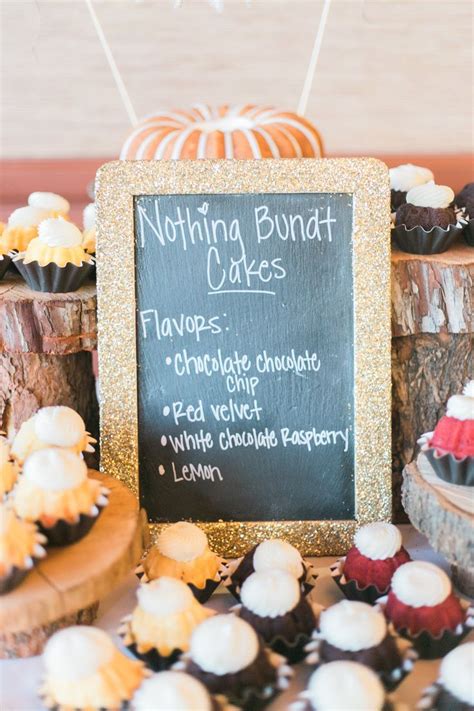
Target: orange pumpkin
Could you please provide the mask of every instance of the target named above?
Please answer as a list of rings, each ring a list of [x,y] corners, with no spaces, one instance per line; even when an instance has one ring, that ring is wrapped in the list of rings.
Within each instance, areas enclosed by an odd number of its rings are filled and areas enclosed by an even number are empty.
[[[323,155],[322,141],[316,128],[306,119],[292,112],[282,111],[272,107],[250,105],[240,106],[222,106],[216,109],[200,104],[188,109],[157,113],[146,118],[134,129],[125,142],[121,152],[121,159],[176,159],[231,158],[242,159],[319,157]]]

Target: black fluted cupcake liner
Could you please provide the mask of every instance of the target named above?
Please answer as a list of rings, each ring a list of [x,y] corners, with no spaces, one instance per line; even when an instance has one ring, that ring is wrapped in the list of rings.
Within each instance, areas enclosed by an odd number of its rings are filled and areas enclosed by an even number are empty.
[[[323,664],[335,661],[351,661],[360,663],[370,668],[378,675],[386,690],[390,692],[397,688],[404,679],[412,670],[418,655],[410,640],[406,641],[402,640],[400,634],[393,634],[389,632],[385,638],[379,645],[366,649],[354,651],[343,650],[333,646],[320,637],[318,633],[313,634],[313,641],[306,646],[307,655],[306,663],[312,665],[316,668]]]
[[[178,660],[182,653],[183,650],[175,649],[168,655],[161,655],[157,649],[152,649],[147,652],[139,652],[136,643],[126,644],[127,649],[138,659],[144,662],[147,667],[153,671],[156,672],[164,671],[170,669]]]
[[[463,235],[466,242],[469,246],[474,246],[474,218],[468,220],[463,230]]]
[[[274,652],[281,656],[286,658],[289,663],[294,664],[300,661],[306,656],[305,647],[311,638],[317,623],[317,614],[311,605],[301,593],[300,601],[292,610],[283,615],[275,617],[262,616],[258,615],[242,605],[235,606],[232,611],[252,626],[255,631]]]
[[[456,458],[450,453],[438,455],[436,449],[431,447],[424,447],[423,451],[435,472],[439,478],[448,483],[460,486],[474,487],[474,457],[466,457],[460,460]]]
[[[203,604],[208,601],[221,582],[220,579],[216,580],[212,579],[207,579],[204,587],[202,588],[196,586],[191,583],[187,583],[193,594],[199,603]]]
[[[80,514],[79,518],[77,522],[71,523],[62,519],[58,520],[53,526],[47,527],[36,521],[39,531],[46,536],[48,545],[53,546],[58,546],[69,545],[78,541],[87,535],[101,514],[103,507],[97,507],[99,512],[95,515]]]
[[[473,628],[464,623],[460,632],[450,630],[446,630],[438,637],[432,636],[429,632],[424,630],[416,635],[413,635],[405,628],[397,630],[398,634],[406,639],[411,643],[421,659],[430,660],[441,658],[457,647],[464,638]]]
[[[185,672],[193,676],[204,684],[212,696],[224,696],[229,703],[247,711],[257,711],[265,707],[282,690],[287,688],[293,672],[284,659],[267,649],[260,640],[260,650],[255,659],[248,667],[239,671],[222,675],[218,675],[205,671],[195,663],[187,654],[183,655],[178,663],[174,665],[174,669]]]
[[[9,573],[0,577],[0,595],[6,594],[14,589],[20,585],[20,584],[31,570],[32,568],[27,569],[23,568],[13,567]]]
[[[120,706],[114,706],[114,708],[99,707],[93,710],[88,707],[88,711],[130,711],[130,704],[128,700],[125,700],[121,702]],[[61,704],[53,704],[49,703],[48,698],[44,695],[40,693],[39,696],[44,706],[49,711],[64,711],[65,707]],[[81,708],[77,708],[72,711],[83,711]],[[72,710],[72,707],[67,707],[67,708]]]
[[[7,254],[2,254],[4,255],[0,255],[0,281],[4,277],[12,263],[12,258]]]
[[[218,579],[206,579],[204,587],[200,587],[188,582],[187,584],[197,601],[202,604],[208,601],[218,587],[223,581],[223,577],[224,573],[219,568],[218,575],[219,575]],[[135,574],[141,583],[148,583],[150,580],[145,572],[142,564],[139,564],[135,569]]]
[[[240,603],[240,591],[243,584],[248,577],[255,571],[253,565],[253,556],[257,546],[254,546],[251,550],[246,553],[242,558],[229,562],[227,573],[223,577],[222,582],[228,592]],[[303,559],[303,574],[299,580],[301,584],[301,589],[304,596],[309,595],[314,587],[318,576],[310,562]]]
[[[381,591],[375,586],[371,585],[364,587],[360,587],[358,583],[354,580],[347,580],[343,574],[342,569],[344,558],[337,561],[330,569],[332,578],[341,591],[348,600],[364,602],[373,606],[378,599],[386,594],[389,588]]]
[[[42,267],[36,261],[25,264],[24,259],[16,259],[14,262],[29,288],[35,291],[55,293],[67,293],[77,291],[90,275],[94,265],[84,261],[81,266],[76,266],[72,263],[68,263],[63,267],[59,267],[55,262]]]
[[[428,231],[419,226],[408,230],[405,225],[398,225],[392,228],[391,232],[393,240],[400,250],[412,254],[429,255],[441,253],[447,251],[456,239],[463,231],[463,226],[458,223],[451,225],[446,229],[439,227],[435,227]]]
[[[471,705],[456,698],[439,683],[436,682],[423,691],[418,707],[424,711],[472,711]]]

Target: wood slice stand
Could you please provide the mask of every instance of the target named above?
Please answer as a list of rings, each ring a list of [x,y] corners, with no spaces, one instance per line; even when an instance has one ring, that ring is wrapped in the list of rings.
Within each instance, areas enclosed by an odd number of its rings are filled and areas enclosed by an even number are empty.
[[[412,524],[425,535],[433,548],[446,558],[451,565],[454,582],[460,591],[470,597],[474,597],[474,548],[472,544],[474,537],[474,516],[453,504],[436,488],[424,479],[416,463],[412,462],[403,470],[402,502]]]
[[[461,391],[463,384],[474,377],[474,249],[460,241],[445,253],[429,256],[413,255],[392,249],[392,401],[394,516],[398,522],[406,518],[399,502],[403,468],[414,459],[417,451],[416,441],[422,433],[432,430],[445,411],[446,403],[450,395]]]
[[[83,539],[72,545],[58,548],[49,548],[47,554],[16,589],[0,598],[0,658],[28,657],[39,654],[48,638],[57,630],[75,624],[91,624],[96,616],[100,600],[115,588],[126,575],[131,572],[138,561],[148,540],[148,528],[144,512],[139,510],[138,501],[131,491],[117,480],[90,469],[90,475],[98,479],[110,489],[109,503],[104,509],[92,529]]]
[[[96,293],[95,284],[89,282],[76,292],[65,294],[52,294],[31,291],[19,276],[10,274],[0,282],[0,427],[10,435],[15,433],[23,421],[30,417],[39,407],[61,404],[71,406],[79,412],[87,424],[88,429],[96,436],[98,432],[98,410],[95,392],[91,353],[96,347]]]

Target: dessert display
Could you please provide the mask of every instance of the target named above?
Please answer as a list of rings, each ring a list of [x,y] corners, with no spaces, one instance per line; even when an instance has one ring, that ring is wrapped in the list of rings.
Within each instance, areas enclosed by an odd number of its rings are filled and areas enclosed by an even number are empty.
[[[46,552],[43,545],[47,539],[37,530],[35,524],[22,520],[16,516],[14,512],[5,505],[0,504],[0,596],[16,588],[34,565],[37,560],[45,556]]]
[[[413,561],[403,565],[394,573],[391,584],[391,588],[384,605],[385,615],[400,635],[409,639],[422,659],[431,659],[443,656],[457,645],[474,625],[474,619],[471,609],[465,609],[458,598],[454,595],[450,579],[443,570],[431,563],[422,561]]]
[[[321,137],[313,124],[305,118],[292,112],[266,106],[244,105],[213,107],[201,104],[189,109],[155,113],[143,119],[127,138],[122,148],[120,158],[126,160],[188,159],[217,158],[255,159],[264,158],[320,158],[323,154]]]
[[[36,291],[51,292],[55,293],[76,291],[89,275],[94,263],[91,256],[87,254],[82,245],[82,233],[75,225],[61,217],[43,219],[38,228],[38,236],[31,239],[25,250],[20,252],[14,259],[15,264],[30,288]]]
[[[66,449],[78,454],[85,452],[91,453],[95,451],[92,445],[97,441],[86,431],[85,424],[81,416],[72,408],[65,406],[49,406],[40,409],[31,417],[23,423],[14,438],[11,447],[11,457],[21,464],[32,454],[38,450],[53,447]]]
[[[73,626],[55,633],[47,643],[43,654],[44,676],[39,693],[45,706],[60,711],[100,711],[116,711],[129,702],[147,674],[142,662],[130,659],[119,651],[105,632],[94,627],[80,626]]]
[[[22,519],[36,523],[51,545],[62,545],[75,542],[87,534],[108,502],[108,489],[102,486],[99,481],[88,477],[87,467],[82,457],[66,449],[51,448],[39,450],[30,455],[24,464],[22,474],[12,494],[12,507]]]
[[[231,709],[226,705],[224,697],[212,697],[204,685],[195,678],[185,673],[173,671],[163,671],[145,679],[132,699],[131,706],[132,711],[224,711],[224,708]]]
[[[313,588],[317,577],[310,563],[304,560],[298,550],[286,541],[281,539],[268,539],[254,547],[244,556],[229,563],[226,579],[224,583],[229,591],[239,602],[242,585],[253,572],[260,572],[268,570],[279,569],[285,570],[299,580],[304,594],[308,594]]]
[[[389,170],[391,194],[391,211],[395,212],[400,206],[406,202],[407,193],[413,188],[434,180],[434,176],[431,170],[427,168],[410,164],[402,164]]]
[[[368,667],[353,661],[335,661],[323,665],[314,671],[309,680],[306,690],[299,694],[297,701],[290,705],[290,711],[390,711],[393,707],[381,682],[377,675]]]
[[[426,711],[471,711],[474,707],[474,643],[464,643],[452,651],[442,660],[438,681],[426,689],[417,707]]]
[[[446,251],[463,230],[463,223],[456,213],[453,203],[455,193],[448,186],[436,185],[433,180],[417,186],[409,190],[406,196],[406,202],[399,206],[395,214],[395,225],[392,230],[392,235],[399,248],[406,252],[418,254],[434,254]]]
[[[95,227],[96,211],[95,203],[90,203],[83,209],[83,235],[82,248],[89,254],[95,254],[96,250],[96,229]]]
[[[70,210],[70,203],[63,196],[50,192],[44,192],[38,191],[30,194],[28,198],[28,205],[48,211],[48,217],[62,217],[67,218]]]
[[[474,246],[474,182],[470,182],[464,186],[464,187],[455,197],[455,206],[463,211],[467,223],[464,230],[464,235],[466,240],[469,245]]]
[[[124,618],[119,632],[123,637],[124,644],[139,658],[155,671],[168,668],[177,660],[181,653],[188,650],[192,631],[202,622],[215,612],[205,608],[197,601],[187,584],[176,578],[162,576],[157,579],[141,585],[137,592],[138,603],[131,615]]]
[[[0,501],[11,491],[18,477],[18,467],[11,455],[11,451],[9,442],[4,436],[0,434]]]
[[[316,616],[312,606],[307,598],[303,596],[300,584],[295,576],[283,570],[275,569],[252,573],[243,583],[241,591],[241,605],[235,608],[236,614],[251,625],[268,646],[278,653],[286,657],[292,664],[305,657],[304,647],[310,639],[316,624]]]
[[[199,625],[192,634],[189,652],[175,665],[176,669],[183,670],[200,680],[212,694],[223,694],[232,703],[242,708],[251,710],[260,707],[274,697],[279,690],[287,687],[289,678],[292,674],[291,668],[286,665],[284,658],[270,651],[247,622],[232,614],[213,616]]]
[[[49,211],[43,208],[31,206],[25,206],[15,209],[9,216],[8,221],[0,237],[0,253],[7,254],[12,251],[24,251],[32,240],[37,237],[39,224],[49,217]]]
[[[313,633],[313,640],[306,648],[309,652],[307,663],[319,665],[336,661],[351,661],[363,664],[374,670],[379,676],[387,689],[393,689],[413,667],[416,656],[410,646],[403,649],[403,645],[389,630],[383,613],[378,607],[374,607],[362,602],[344,600],[323,611],[320,616],[319,629]]]
[[[388,592],[392,575],[397,568],[411,559],[408,553],[403,547],[401,535],[399,529],[390,523],[376,522],[361,527],[355,535],[353,547],[349,551],[345,558],[339,559],[335,565],[331,567],[331,573],[333,578],[346,597],[350,600],[358,600],[372,604],[380,597]]]
[[[465,486],[474,486],[474,381],[470,381],[464,388],[462,393],[451,396],[448,401],[446,415],[442,417],[436,426],[434,432],[423,435],[420,441],[424,453],[438,476],[445,481],[453,484]]]
[[[210,550],[207,537],[203,530],[189,522],[182,521],[166,527],[160,534],[155,544],[145,556],[136,571],[143,583],[164,576],[168,576],[180,579],[188,585],[199,602],[206,602],[221,582],[223,567],[223,560]]]

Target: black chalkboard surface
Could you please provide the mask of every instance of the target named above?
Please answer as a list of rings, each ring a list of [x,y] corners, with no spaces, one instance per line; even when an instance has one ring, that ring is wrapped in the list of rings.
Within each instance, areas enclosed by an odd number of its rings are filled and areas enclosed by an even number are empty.
[[[341,520],[355,518],[354,465],[354,303],[353,294],[352,195],[347,193],[211,194],[134,196],[139,480],[140,499],[154,523],[189,518],[202,521]]]

